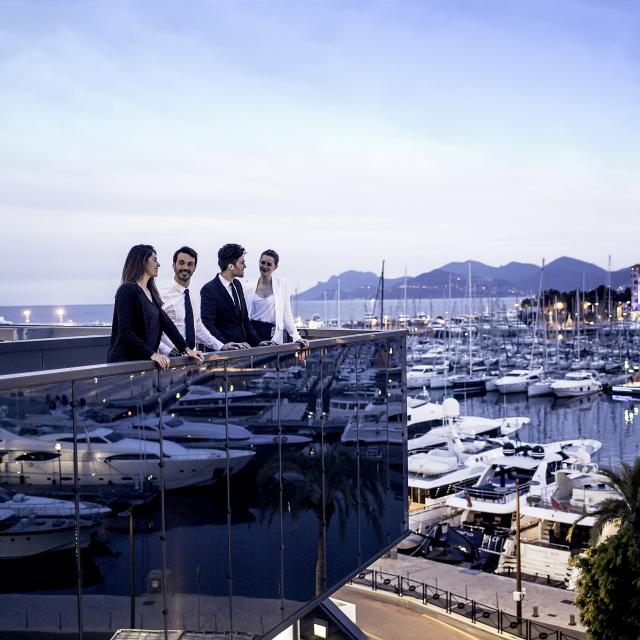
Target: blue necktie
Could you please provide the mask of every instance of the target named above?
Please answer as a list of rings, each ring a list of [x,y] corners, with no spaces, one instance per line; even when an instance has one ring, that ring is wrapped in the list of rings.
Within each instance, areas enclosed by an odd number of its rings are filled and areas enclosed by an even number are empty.
[[[195,331],[193,310],[188,289],[185,289],[184,293],[185,309],[185,337],[187,345],[190,349],[195,349]]]

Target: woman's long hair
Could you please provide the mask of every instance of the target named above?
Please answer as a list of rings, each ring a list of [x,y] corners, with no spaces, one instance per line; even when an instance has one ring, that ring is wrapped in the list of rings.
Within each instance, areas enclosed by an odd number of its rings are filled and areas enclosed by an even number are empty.
[[[143,277],[147,260],[156,252],[153,246],[142,244],[133,246],[130,250],[126,258],[122,274],[122,283],[131,282],[137,282]],[[148,280],[147,286],[154,300],[162,307],[162,300],[156,287],[154,277]]]

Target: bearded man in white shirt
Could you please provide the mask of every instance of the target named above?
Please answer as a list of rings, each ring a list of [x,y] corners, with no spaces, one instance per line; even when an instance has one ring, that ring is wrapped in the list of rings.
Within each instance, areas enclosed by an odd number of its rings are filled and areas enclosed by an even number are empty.
[[[187,342],[193,341],[191,348],[195,348],[195,342],[201,343],[212,351],[240,349],[240,344],[234,342],[222,343],[209,332],[201,321],[199,298],[199,294],[192,296],[189,290],[190,282],[197,265],[197,252],[189,247],[183,246],[174,253],[173,260],[174,277],[159,290],[163,303],[163,309],[174,323]],[[174,346],[164,333],[158,352],[168,356],[174,350]]]

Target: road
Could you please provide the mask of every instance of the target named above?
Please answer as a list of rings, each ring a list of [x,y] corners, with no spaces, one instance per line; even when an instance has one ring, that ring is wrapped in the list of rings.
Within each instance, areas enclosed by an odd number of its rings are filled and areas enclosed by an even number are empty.
[[[485,632],[480,624],[471,627],[433,609],[425,608],[421,611],[399,606],[405,601],[398,599],[398,604],[394,604],[392,600],[378,600],[371,597],[373,593],[347,586],[335,593],[336,598],[356,604],[358,626],[373,640],[427,640],[431,638],[439,640],[495,640],[496,635]]]

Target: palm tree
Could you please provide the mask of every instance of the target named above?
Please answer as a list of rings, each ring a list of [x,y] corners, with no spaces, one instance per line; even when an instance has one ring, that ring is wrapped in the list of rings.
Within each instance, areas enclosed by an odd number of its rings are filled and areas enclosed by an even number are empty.
[[[598,509],[592,515],[596,515],[596,521],[593,528],[592,539],[597,540],[606,524],[615,521],[619,521],[621,526],[626,523],[630,524],[636,534],[640,534],[640,457],[631,465],[621,462],[622,470],[619,474],[612,470],[602,469],[601,473],[609,479],[611,485],[619,494],[619,498],[609,498],[603,501]]]
[[[279,512],[281,500],[286,505],[293,518],[306,511],[311,511],[318,521],[318,533],[315,578],[315,591],[318,596],[326,590],[326,536],[333,518],[337,513],[340,536],[344,539],[349,515],[352,509],[359,508],[378,539],[382,541],[382,532],[379,519],[383,511],[382,490],[378,466],[375,461],[359,458],[355,449],[339,444],[313,444],[298,452],[283,454],[281,469],[277,457],[266,463],[259,472],[256,483],[260,490],[263,513],[270,523]],[[280,497],[280,480],[283,489]]]

